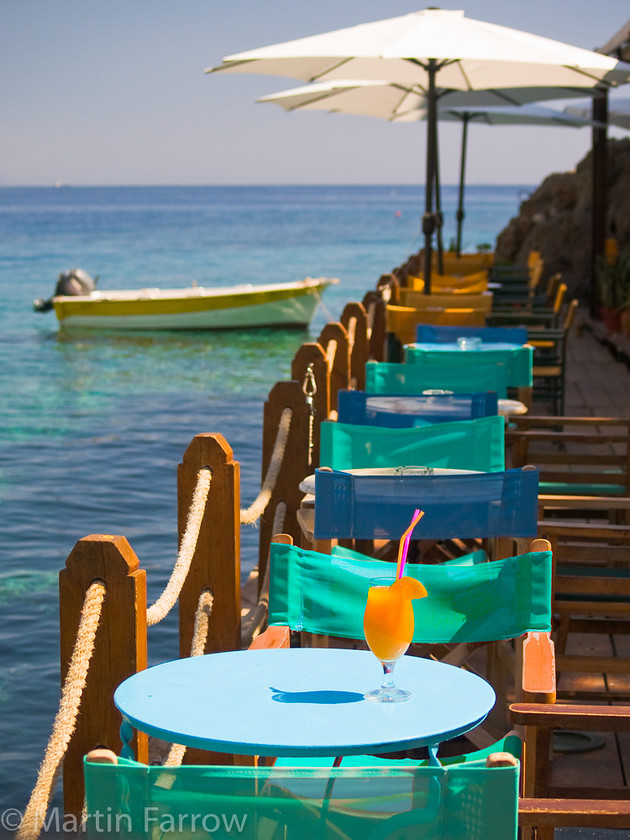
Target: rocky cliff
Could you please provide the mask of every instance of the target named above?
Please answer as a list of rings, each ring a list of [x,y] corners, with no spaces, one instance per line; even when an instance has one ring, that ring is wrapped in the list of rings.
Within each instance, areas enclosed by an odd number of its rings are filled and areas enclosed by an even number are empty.
[[[591,239],[592,156],[590,151],[573,172],[556,173],[548,176],[530,197],[521,204],[519,213],[498,236],[495,251],[497,261],[503,260],[516,263],[525,263],[530,250],[539,250],[544,260],[546,277],[561,271],[572,293],[579,296],[586,292],[590,283]],[[607,235],[616,237],[620,251],[630,248],[630,139],[608,139],[608,196]]]

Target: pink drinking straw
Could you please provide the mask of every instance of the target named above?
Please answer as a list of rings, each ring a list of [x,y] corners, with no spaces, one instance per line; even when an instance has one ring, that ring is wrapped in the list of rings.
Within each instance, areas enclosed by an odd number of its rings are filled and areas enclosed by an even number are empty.
[[[399,548],[396,578],[398,579],[403,576],[407,555],[412,533],[417,524],[424,515],[424,511],[416,509],[413,516],[411,523],[402,536],[399,544]]]

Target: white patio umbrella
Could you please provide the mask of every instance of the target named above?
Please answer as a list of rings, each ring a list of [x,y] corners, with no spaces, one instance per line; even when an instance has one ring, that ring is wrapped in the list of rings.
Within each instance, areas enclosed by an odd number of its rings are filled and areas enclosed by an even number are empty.
[[[310,110],[375,117],[394,122],[415,122],[427,119],[427,98],[425,93],[412,86],[380,81],[349,81],[320,82],[283,91],[259,98],[258,103],[277,104],[287,111]],[[524,88],[504,91],[443,91],[438,103],[437,120],[456,121],[462,123],[462,140],[461,147],[456,249],[460,254],[464,211],[463,207],[468,125],[473,122],[491,125],[555,125],[579,128],[594,124],[588,117],[570,115],[562,111],[534,105],[515,107],[495,107],[487,103],[511,101],[536,101],[547,96],[566,96],[566,92],[548,88]],[[436,189],[436,204],[439,213],[439,189]],[[456,107],[466,102],[468,107]],[[436,165],[436,180],[439,171]]]
[[[554,126],[577,128],[596,125],[590,117],[573,115],[542,106],[529,105],[515,108],[439,108],[438,113],[439,120],[454,120],[462,123],[462,134],[460,160],[460,171],[458,205],[456,217],[457,223],[456,250],[458,257],[461,253],[462,239],[462,229],[464,217],[464,196],[467,149],[468,127],[471,122],[489,125]],[[409,121],[409,114],[400,120]]]
[[[614,99],[610,99],[608,105],[608,125],[618,127],[626,130],[630,130],[630,98],[623,98],[617,97]],[[587,117],[592,113],[592,106],[591,102],[585,103],[580,102],[570,106],[565,107],[564,111],[568,116]]]
[[[463,11],[428,9],[422,11],[252,50],[226,57],[221,65],[206,72],[252,72],[292,77],[308,81],[331,81],[351,78],[416,84],[427,93],[427,170],[425,190],[425,288],[430,292],[431,240],[434,228],[433,207],[436,155],[436,106],[438,89],[465,90],[529,87],[592,87],[598,84],[613,86],[630,80],[630,66],[604,55],[524,32],[464,17]]]

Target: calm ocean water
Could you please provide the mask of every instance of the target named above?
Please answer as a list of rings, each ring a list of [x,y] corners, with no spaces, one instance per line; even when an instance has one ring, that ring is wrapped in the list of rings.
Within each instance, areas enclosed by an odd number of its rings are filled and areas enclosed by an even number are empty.
[[[417,187],[294,187],[0,188],[0,343],[2,347],[0,419],[0,745],[0,808],[23,808],[31,792],[58,705],[59,689],[57,576],[77,539],[94,532],[126,535],[147,571],[150,603],[161,593],[176,556],[176,468],[191,438],[199,432],[223,433],[241,464],[243,507],[255,498],[260,482],[260,441],[263,402],[275,381],[288,378],[291,360],[298,347],[339,314],[347,300],[360,300],[381,275],[419,249],[423,191]],[[31,311],[32,299],[51,296],[59,272],[77,266],[98,277],[102,289],[188,285],[193,279],[204,285],[296,280],[308,275],[340,277],[341,285],[329,289],[309,331],[62,335],[52,312],[44,315]],[[483,242],[491,242],[515,213],[529,186],[468,187],[464,243],[470,251]],[[176,614],[151,630],[149,655],[152,663],[177,656]],[[249,572],[256,559],[258,531],[250,526],[242,528],[243,573]],[[454,236],[455,187],[444,187],[445,244]]]

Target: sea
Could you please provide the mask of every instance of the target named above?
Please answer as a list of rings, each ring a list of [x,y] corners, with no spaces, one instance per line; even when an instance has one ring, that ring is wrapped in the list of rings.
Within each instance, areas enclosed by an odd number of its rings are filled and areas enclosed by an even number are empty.
[[[291,361],[300,344],[315,339],[326,322],[338,319],[346,301],[361,300],[383,274],[403,263],[422,246],[421,219],[425,195],[421,186],[294,186],[0,187],[0,811],[23,810],[33,788],[59,703],[58,575],[77,540],[92,533],[125,535],[147,572],[149,604],[159,597],[177,556],[176,470],[190,440],[201,431],[225,436],[241,466],[241,506],[247,507],[259,490],[263,402],[276,381],[289,379]],[[293,281],[308,276],[337,277],[341,283],[328,289],[309,329],[196,332],[66,333],[59,331],[54,313],[33,312],[32,300],[52,296],[59,273],[77,266],[97,277],[100,289],[198,285],[213,286]],[[531,185],[483,186],[466,187],[465,251],[492,244],[532,189]],[[151,664],[178,656],[176,609],[148,637]],[[242,576],[246,576],[257,560],[258,531],[255,526],[242,526]],[[455,237],[456,186],[442,187],[445,247]]]

